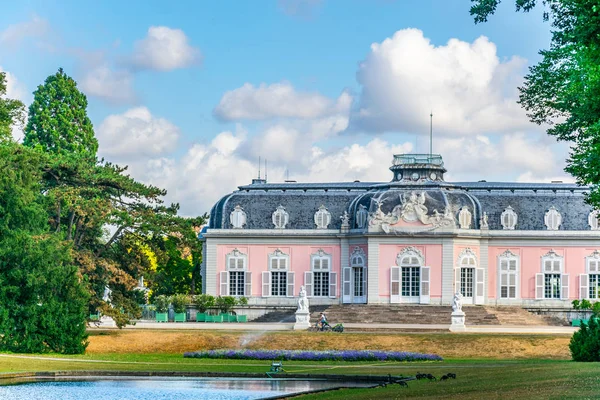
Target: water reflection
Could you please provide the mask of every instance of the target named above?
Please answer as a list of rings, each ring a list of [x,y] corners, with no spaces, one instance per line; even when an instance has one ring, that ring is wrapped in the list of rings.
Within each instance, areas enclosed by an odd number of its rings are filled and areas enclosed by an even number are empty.
[[[10,386],[0,386],[0,399],[7,400],[76,400],[83,399],[106,400],[148,400],[152,399],[167,400],[207,399],[216,400],[248,400],[342,386],[365,386],[354,382],[313,381],[276,379],[270,380],[242,379],[172,378],[112,378],[91,377],[86,380],[75,380],[71,378],[40,382],[21,384]]]

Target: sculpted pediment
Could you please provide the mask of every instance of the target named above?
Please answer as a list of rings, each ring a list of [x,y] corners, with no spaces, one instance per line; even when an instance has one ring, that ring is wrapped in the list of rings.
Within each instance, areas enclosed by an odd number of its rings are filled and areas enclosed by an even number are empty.
[[[437,209],[428,209],[426,202],[426,191],[411,191],[413,192],[399,194],[400,203],[393,207],[391,211],[387,213],[382,211],[382,206],[385,200],[379,199],[372,199],[376,207],[374,212],[369,213],[368,220],[368,232],[381,232],[389,233],[407,231],[412,231],[429,230],[439,228],[454,228],[456,225],[452,212],[449,207],[443,206],[442,213]]]

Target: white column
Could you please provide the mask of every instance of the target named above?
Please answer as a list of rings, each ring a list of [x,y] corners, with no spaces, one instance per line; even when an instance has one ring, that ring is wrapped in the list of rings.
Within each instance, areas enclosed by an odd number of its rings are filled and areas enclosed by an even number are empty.
[[[443,239],[442,244],[442,304],[447,305],[451,305],[454,294],[454,254],[454,244],[452,239],[448,238],[449,239]]]
[[[368,238],[367,275],[367,303],[372,304],[376,304],[380,303],[379,290],[379,277],[380,273],[379,258],[379,244],[377,240],[373,238]]]
[[[489,277],[488,254],[488,239],[481,239],[480,244],[480,254],[478,262],[479,262],[479,268],[484,269],[484,291],[483,295],[485,303],[483,304],[491,304],[493,299],[488,299],[489,291]]]
[[[205,271],[203,279],[203,293],[208,294],[215,296],[217,295],[217,273],[216,275],[217,267],[217,247],[215,243],[209,238],[207,238],[204,246],[205,252],[203,256],[205,259]]]
[[[338,287],[338,296],[339,294],[338,300],[339,304],[342,304],[343,293],[344,287],[343,289],[343,284],[344,268],[349,267],[349,248],[348,239],[342,236],[341,241],[341,250],[340,258],[341,262],[340,269],[338,276],[340,277],[340,283]]]

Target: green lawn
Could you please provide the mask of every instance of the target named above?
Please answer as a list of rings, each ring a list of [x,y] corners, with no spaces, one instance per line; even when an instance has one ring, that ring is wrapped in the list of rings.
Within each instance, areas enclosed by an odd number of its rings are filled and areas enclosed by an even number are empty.
[[[600,397],[600,368],[599,364],[548,360],[465,360],[452,359],[441,362],[406,363],[377,363],[371,362],[355,363],[333,362],[285,362],[284,367],[288,372],[308,373],[401,375],[413,375],[418,372],[431,373],[438,377],[447,372],[457,373],[457,379],[444,382],[409,382],[409,388],[401,388],[396,385],[373,389],[347,389],[303,397],[303,399],[383,399],[406,398],[435,399],[580,399]],[[185,359],[179,354],[104,354],[73,356],[60,356],[50,355],[16,358],[9,354],[0,354],[0,372],[53,371],[85,370],[90,371],[176,371],[209,372],[253,372],[262,373],[269,370],[270,363],[262,361],[230,360]]]

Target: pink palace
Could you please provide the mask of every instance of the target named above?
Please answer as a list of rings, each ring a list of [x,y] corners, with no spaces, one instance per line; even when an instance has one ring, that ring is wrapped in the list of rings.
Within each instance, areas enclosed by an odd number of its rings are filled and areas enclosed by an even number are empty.
[[[393,157],[391,182],[294,183],[271,183],[258,179],[219,200],[211,210],[209,226],[199,235],[204,245],[203,292],[214,295],[246,296],[252,306],[295,306],[300,287],[304,284],[312,304],[322,305],[344,303],[386,304],[403,303],[449,305],[455,292],[462,293],[466,304],[517,305],[527,307],[564,307],[574,299],[600,299],[600,228],[598,212],[584,202],[585,187],[561,183],[445,182],[442,156],[427,154],[406,154]]]

